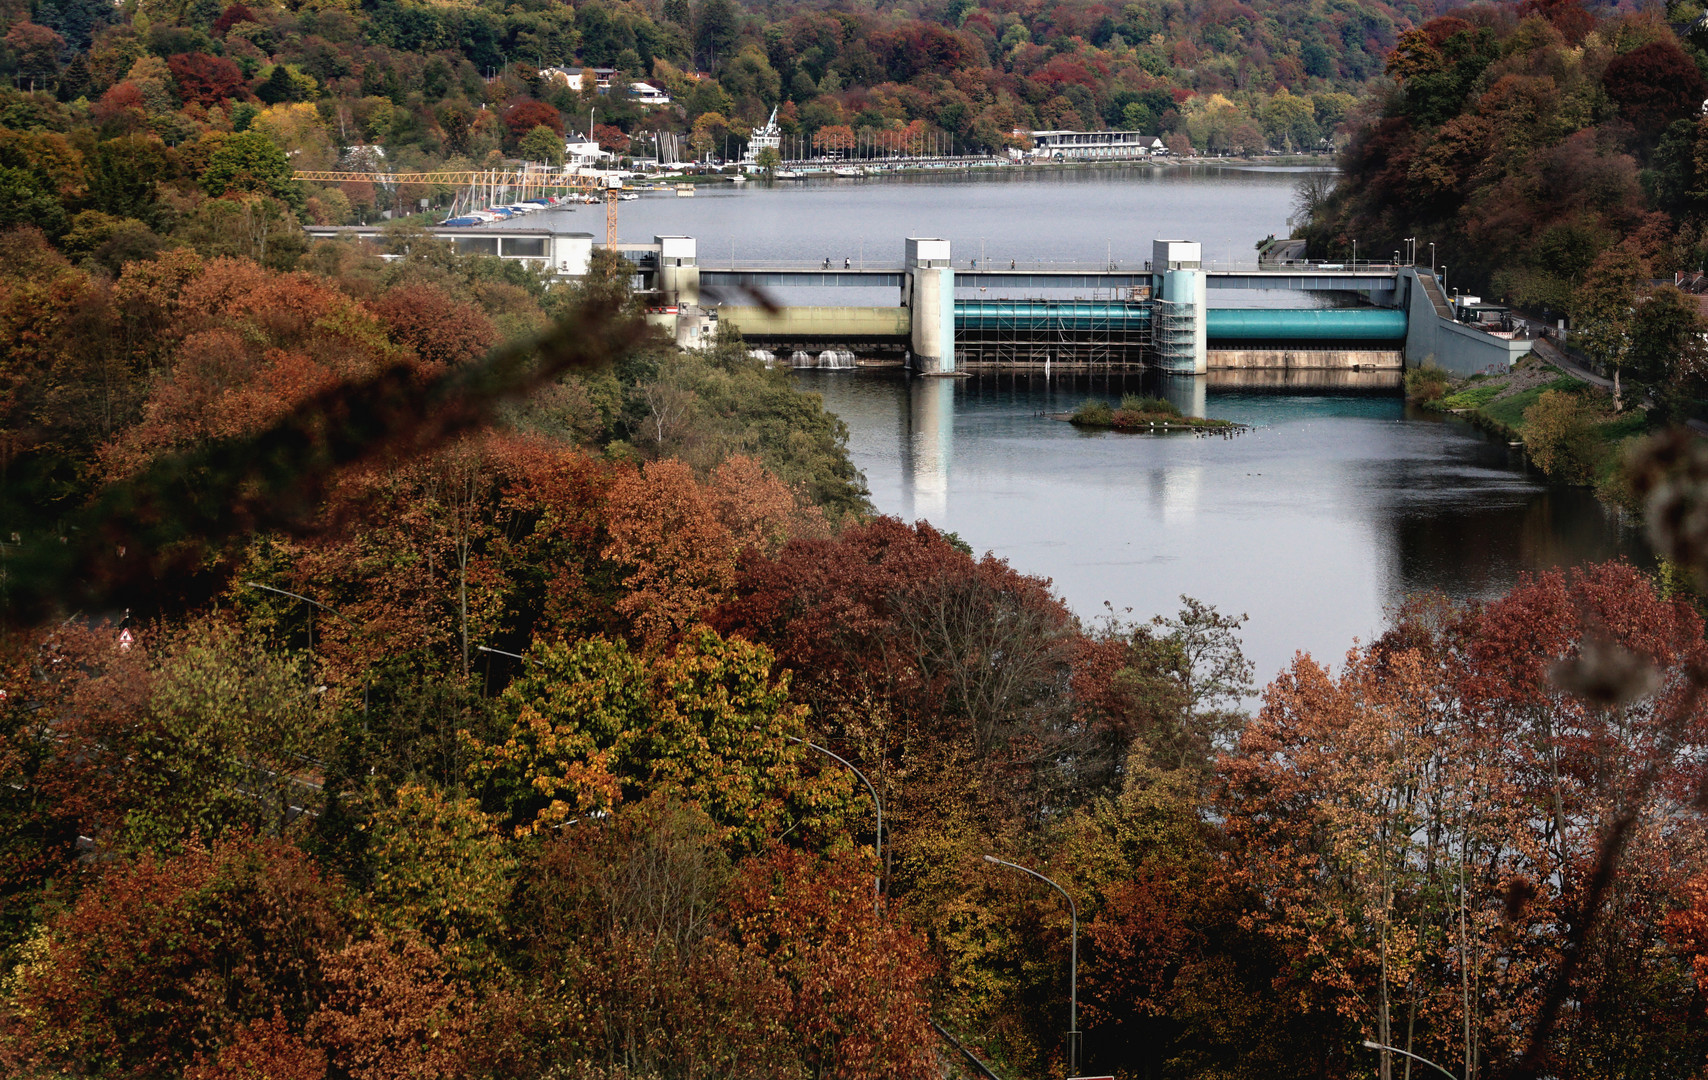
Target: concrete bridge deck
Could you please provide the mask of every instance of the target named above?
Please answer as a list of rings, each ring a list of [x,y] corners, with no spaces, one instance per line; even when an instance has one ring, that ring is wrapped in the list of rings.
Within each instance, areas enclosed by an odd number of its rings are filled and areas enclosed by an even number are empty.
[[[1383,266],[1353,270],[1307,268],[1212,270],[1204,271],[1208,288],[1253,290],[1393,292],[1398,275],[1396,268]],[[788,266],[763,266],[720,268],[700,266],[700,282],[705,286],[777,288],[800,287],[902,287],[905,283],[907,267],[833,268]],[[1029,269],[953,269],[956,288],[1051,290],[1109,290],[1152,286],[1156,276],[1149,269],[1070,268],[1052,267]]]

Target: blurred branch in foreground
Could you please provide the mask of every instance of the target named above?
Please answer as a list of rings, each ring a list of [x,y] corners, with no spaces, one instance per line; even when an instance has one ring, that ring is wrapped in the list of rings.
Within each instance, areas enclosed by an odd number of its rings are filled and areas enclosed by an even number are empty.
[[[316,529],[326,492],[341,471],[359,464],[407,459],[441,446],[460,434],[490,423],[502,403],[528,394],[568,371],[609,364],[640,342],[646,327],[613,303],[592,298],[538,338],[495,349],[483,359],[425,380],[414,370],[400,364],[367,381],[342,385],[317,395],[261,433],[216,442],[194,452],[162,456],[133,477],[110,485],[70,521],[57,540],[33,537],[11,553],[0,577],[0,626],[27,629],[58,613],[127,606],[146,591],[190,602],[211,595],[223,577],[212,569],[228,541],[267,529],[298,533]]]

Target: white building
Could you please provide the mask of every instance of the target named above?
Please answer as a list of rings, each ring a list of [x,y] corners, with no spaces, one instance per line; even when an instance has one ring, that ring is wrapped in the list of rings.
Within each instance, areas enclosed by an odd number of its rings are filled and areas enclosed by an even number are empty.
[[[740,164],[748,171],[757,171],[757,156],[763,150],[769,148],[781,152],[781,134],[777,119],[777,108],[774,107],[768,121],[763,127],[751,129],[750,139]]]
[[[615,70],[611,68],[595,68],[571,70],[555,66],[539,69],[540,78],[560,82],[579,92],[589,89],[584,83],[583,71],[592,71],[594,78],[594,89],[609,90]]]
[[[1082,131],[1049,130],[1030,132],[1033,143],[1033,156],[1058,160],[1111,160],[1143,158],[1152,154],[1153,146],[1160,146],[1160,139],[1130,131]]]
[[[670,93],[644,82],[631,82],[630,87],[630,94],[636,101],[642,105],[651,107],[669,105],[672,100]]]
[[[588,139],[572,139],[566,142],[566,151],[565,165],[569,170],[584,169],[596,169],[604,167],[613,157],[609,151],[602,150],[596,140]]]

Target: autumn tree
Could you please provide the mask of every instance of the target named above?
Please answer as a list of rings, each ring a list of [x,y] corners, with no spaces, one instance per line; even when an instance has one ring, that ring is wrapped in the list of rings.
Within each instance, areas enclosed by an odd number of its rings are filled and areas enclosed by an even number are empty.
[[[298,849],[286,843],[238,838],[206,847],[192,843],[182,855],[113,861],[70,908],[45,921],[8,984],[6,995],[25,1059],[46,1067],[139,1074],[177,1072],[201,1057],[213,1057],[222,1043],[252,1024],[282,1017],[289,1029],[300,1032],[318,1002],[323,974],[321,950],[336,945],[342,935],[339,892]]]
[[[168,65],[180,94],[186,101],[205,106],[218,105],[234,97],[243,96],[245,82],[241,69],[229,59],[222,57],[213,57],[200,53],[184,53],[168,57]]]
[[[538,647],[528,671],[504,691],[516,723],[505,739],[480,748],[469,770],[512,826],[524,834],[556,827],[571,817],[664,791],[699,805],[716,822],[733,848],[750,850],[795,829],[802,841],[817,842],[845,812],[850,790],[847,776],[820,772],[803,747],[790,740],[804,733],[805,708],[789,702],[787,678],[773,679],[767,649],[700,630],[648,666],[622,645],[598,640]]]
[[[544,102],[530,99],[519,101],[505,110],[503,120],[513,139],[520,140],[538,127],[543,126],[560,138],[564,132],[563,120],[558,110]]]
[[[1414,602],[1377,644],[1352,652],[1339,679],[1302,657],[1266,694],[1264,708],[1226,764],[1229,837],[1237,844],[1239,873],[1253,886],[1250,917],[1293,957],[1294,983],[1374,1039],[1433,1058],[1458,1060],[1467,1076],[1483,1075],[1518,1057],[1620,1054],[1619,1010],[1667,979],[1670,958],[1648,954],[1663,929],[1641,897],[1682,886],[1678,868],[1667,868],[1659,854],[1684,827],[1676,800],[1697,775],[1701,707],[1686,670],[1701,649],[1699,618],[1681,603],[1664,600],[1628,565],[1537,578],[1489,605],[1454,608],[1439,600]],[[1641,1053],[1658,1063],[1674,1052],[1668,1036]],[[1639,679],[1610,680],[1611,665],[1639,673]],[[1562,1012],[1566,998],[1604,1003]]]
[[[1584,484],[1593,480],[1597,457],[1597,447],[1590,410],[1579,395],[1562,390],[1546,390],[1524,413],[1524,445],[1531,460],[1547,475],[1568,483]]]
[[[855,140],[852,128],[843,124],[833,124],[821,128],[813,135],[813,145],[820,153],[844,153],[854,148]]]
[[[1621,113],[1642,131],[1658,132],[1673,120],[1695,112],[1708,92],[1708,86],[1695,62],[1674,42],[1667,40],[1646,43],[1609,61],[1602,77],[1607,93],[1620,107]]]

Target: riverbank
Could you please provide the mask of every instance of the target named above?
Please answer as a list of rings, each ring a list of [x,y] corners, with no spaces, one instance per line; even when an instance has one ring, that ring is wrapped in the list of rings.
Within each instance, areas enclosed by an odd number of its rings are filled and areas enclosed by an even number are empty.
[[[1633,405],[1615,412],[1610,388],[1593,383],[1539,356],[1530,356],[1504,375],[1455,378],[1437,368],[1419,368],[1406,375],[1407,398],[1424,408],[1460,417],[1523,448],[1530,463],[1555,481],[1592,488],[1600,499],[1626,509],[1636,508],[1624,467],[1630,446],[1650,432],[1648,411]]]

